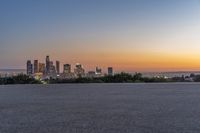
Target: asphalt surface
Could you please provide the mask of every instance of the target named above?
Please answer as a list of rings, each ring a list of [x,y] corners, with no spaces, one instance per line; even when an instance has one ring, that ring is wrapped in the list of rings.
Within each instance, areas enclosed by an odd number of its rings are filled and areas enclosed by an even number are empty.
[[[72,85],[68,84],[54,85],[18,85],[0,86],[0,133],[200,133],[200,84],[178,83],[174,84],[76,84]]]

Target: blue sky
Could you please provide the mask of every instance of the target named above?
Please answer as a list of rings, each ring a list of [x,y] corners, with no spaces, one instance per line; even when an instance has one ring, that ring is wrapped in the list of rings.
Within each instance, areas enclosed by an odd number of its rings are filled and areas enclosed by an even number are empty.
[[[159,53],[164,56],[178,53],[177,57],[183,55],[190,56],[195,62],[194,53],[198,55],[197,51],[200,41],[198,36],[200,25],[200,4],[199,0],[168,0],[166,1],[160,0],[77,0],[1,0],[0,3],[0,51],[0,68],[23,68],[27,59],[41,59],[47,54],[52,55],[54,59],[59,59],[63,62],[70,62],[68,63],[81,62],[92,67],[99,61],[99,64],[120,66],[119,70],[125,69],[130,70],[138,69],[141,64],[136,68],[132,67],[133,61],[125,62],[126,66],[123,63],[127,56],[125,53],[138,53],[146,57],[145,53],[154,54]],[[124,56],[121,62],[113,61],[109,60],[117,60],[113,56]],[[104,55],[111,57],[108,61]],[[152,69],[156,68],[159,66],[152,66]],[[97,58],[89,58],[92,56]],[[148,69],[144,67],[143,69]]]

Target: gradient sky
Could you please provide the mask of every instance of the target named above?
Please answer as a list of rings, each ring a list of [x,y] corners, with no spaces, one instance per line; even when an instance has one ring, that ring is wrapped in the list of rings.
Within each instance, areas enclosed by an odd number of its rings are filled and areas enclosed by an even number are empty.
[[[200,70],[200,0],[109,0],[0,0],[0,68],[25,68],[26,59],[38,59],[43,63],[46,55],[50,55],[52,60],[59,60],[63,63],[68,63],[73,64],[77,62],[83,63],[86,69],[94,69],[97,65],[102,67],[113,66],[115,70],[131,72],[138,71],[172,71],[195,70]]]

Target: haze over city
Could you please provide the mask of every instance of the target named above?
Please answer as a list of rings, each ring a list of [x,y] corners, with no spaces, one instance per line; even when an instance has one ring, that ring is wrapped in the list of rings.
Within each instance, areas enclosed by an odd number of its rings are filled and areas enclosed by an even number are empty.
[[[104,68],[111,65],[117,71],[125,71],[129,72],[140,71],[191,71],[200,70],[200,37],[200,0],[169,0],[165,1],[157,0],[71,0],[41,0],[43,1],[36,0],[32,1],[28,0],[10,1],[12,0],[0,0],[0,15],[1,19],[0,24],[0,68],[20,68],[25,69],[27,59],[33,60],[37,59],[41,62],[45,62],[44,57],[51,54],[52,60],[58,60],[63,64],[67,63],[74,64],[78,62],[84,65],[87,70],[93,69],[97,66]]]

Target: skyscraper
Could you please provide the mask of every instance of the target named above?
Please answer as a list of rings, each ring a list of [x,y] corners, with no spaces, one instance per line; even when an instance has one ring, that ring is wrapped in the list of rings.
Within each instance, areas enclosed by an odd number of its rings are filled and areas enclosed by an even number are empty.
[[[37,67],[39,67],[38,62],[38,60],[34,60],[34,73],[38,73],[39,72],[39,68]]]
[[[46,56],[46,74],[49,74],[50,72],[50,57],[48,56]]]
[[[45,64],[43,63],[39,63],[39,72],[45,74]]]
[[[108,67],[108,75],[112,76],[113,74],[113,68],[112,67]]]
[[[31,75],[33,72],[32,64],[30,60],[28,60],[27,63],[27,75]]]
[[[50,64],[49,68],[50,66],[49,70],[50,68],[49,73],[50,74],[55,74],[56,73],[56,69],[54,65],[53,66],[53,61],[50,61],[49,65]]]
[[[64,64],[63,68],[63,72],[64,74],[68,74],[71,73],[71,65],[69,64]]]
[[[56,73],[59,74],[60,72],[60,62],[58,61],[56,61]]]

